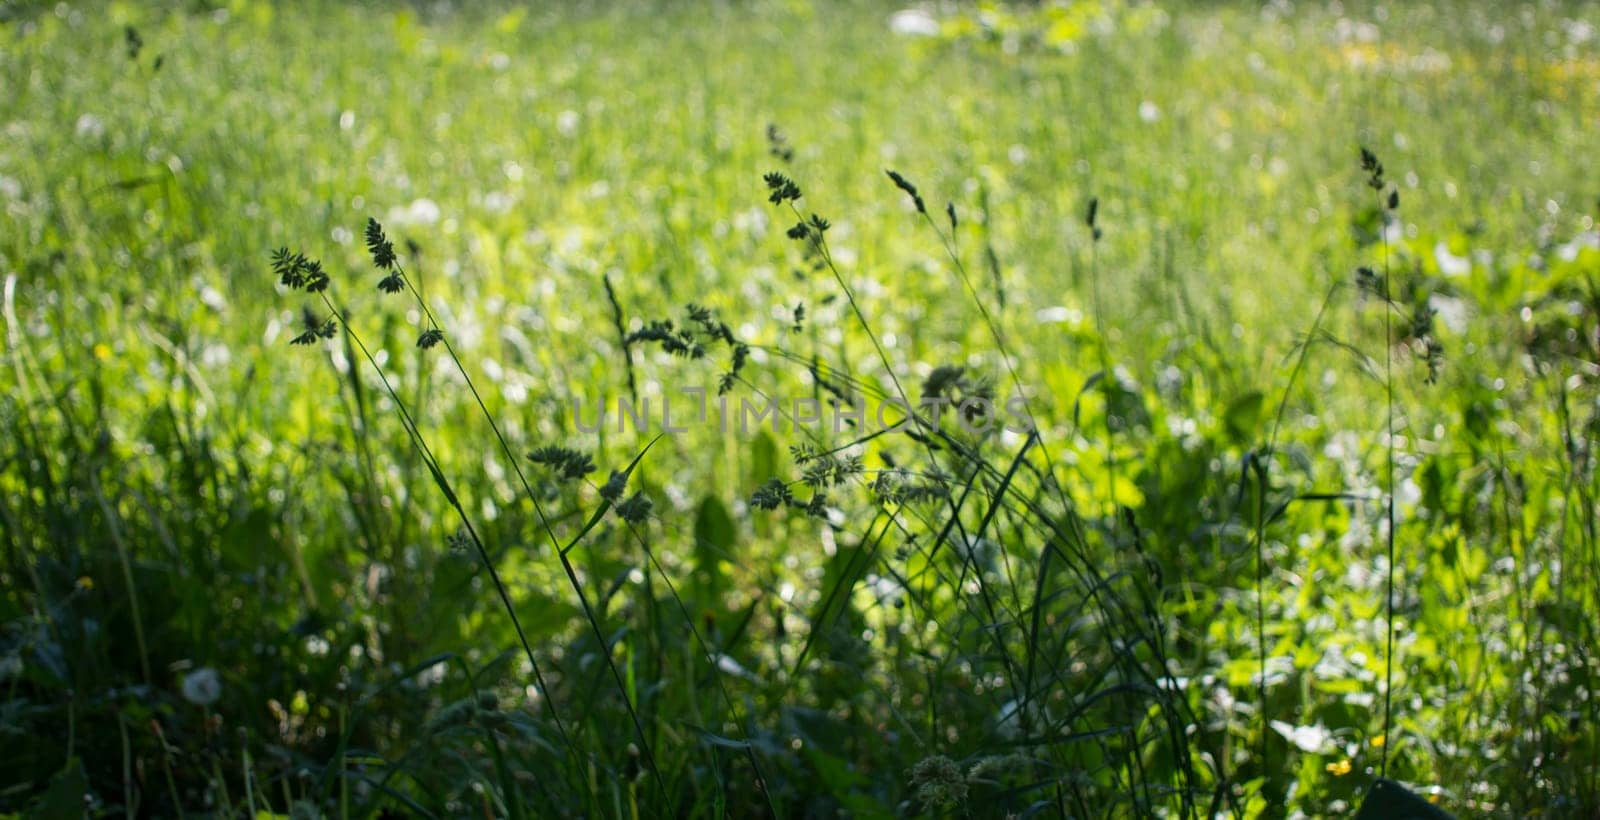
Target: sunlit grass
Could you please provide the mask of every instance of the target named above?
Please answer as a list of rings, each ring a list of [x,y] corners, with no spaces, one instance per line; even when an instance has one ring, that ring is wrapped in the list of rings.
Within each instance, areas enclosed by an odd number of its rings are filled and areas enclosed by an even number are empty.
[[[1136,792],[1039,738],[997,675],[966,564],[923,554],[867,500],[832,521],[749,509],[767,479],[799,477],[788,436],[736,437],[701,429],[660,439],[635,477],[654,513],[585,530],[603,481],[526,489],[499,452],[574,446],[607,470],[628,464],[651,436],[575,429],[572,404],[717,386],[733,346],[693,363],[622,335],[705,305],[750,351],[733,394],[813,395],[810,359],[885,395],[958,364],[1009,391],[1014,365],[1043,433],[984,442],[983,458],[1002,475],[1020,449],[1058,482],[1027,486],[1080,516],[1109,572],[1154,566],[1169,665],[1194,713],[1199,802],[1245,813],[1287,799],[1313,815],[1354,805],[1388,747],[1391,776],[1433,788],[1457,811],[1582,813],[1597,805],[1592,658],[1595,564],[1595,227],[1600,35],[1583,4],[1141,4],[939,8],[891,23],[892,7],[776,2],[701,7],[616,3],[508,9],[236,3],[187,11],[8,4],[0,28],[0,256],[7,354],[0,370],[7,638],[11,701],[47,710],[6,725],[73,740],[13,753],[0,809],[24,808],[75,753],[98,778],[134,759],[158,766],[152,717],[183,750],[178,801],[270,804],[376,807],[389,789],[435,812],[625,812],[896,811],[943,755],[973,769],[972,806],[1030,778]],[[499,569],[579,740],[561,745],[508,625],[400,418],[394,396],[409,406]],[[285,244],[321,259],[395,396],[344,334],[301,350],[301,303],[275,285],[268,253]],[[382,222],[453,353],[418,349],[423,311],[384,299],[361,234],[370,216]],[[1383,500],[1391,445],[1397,473],[1395,731],[1380,739],[1386,644]],[[1040,543],[998,536],[995,610],[1023,622],[1034,612]],[[761,175],[781,168],[804,188],[803,214],[827,217],[827,267],[785,235],[796,215],[769,204]],[[1395,345],[1385,351],[1384,306],[1356,286],[1358,266],[1379,267],[1383,236],[1394,255]],[[533,509],[548,502],[558,543],[584,532],[572,571],[601,614],[589,625]],[[1405,205],[1388,224],[1359,173],[1358,145],[1378,153]],[[1410,329],[1413,302],[1432,306],[1445,357],[1435,385]],[[639,706],[667,783],[643,777],[618,692]],[[179,691],[193,668],[220,669],[222,695],[203,715]],[[1253,527],[1264,524],[1266,659],[1257,657]],[[448,767],[424,763],[439,712],[464,733]],[[616,680],[592,669],[602,625],[614,631]],[[1265,474],[1250,472],[1285,395],[1282,431]],[[1066,787],[1004,799],[1074,811]],[[800,669],[820,618],[844,631]],[[1083,671],[1028,644],[1026,656],[1076,682]],[[883,171],[914,181],[938,234]],[[1381,422],[1392,353],[1396,436]],[[443,672],[408,673],[440,651],[461,656]],[[104,807],[126,801],[121,783],[91,783]],[[920,591],[906,613],[891,592],[909,576]],[[148,805],[167,805],[164,779],[137,787]],[[1052,760],[1023,778],[1012,753]],[[1026,534],[1028,517],[1007,512],[995,526]],[[777,793],[756,792],[755,759]]]

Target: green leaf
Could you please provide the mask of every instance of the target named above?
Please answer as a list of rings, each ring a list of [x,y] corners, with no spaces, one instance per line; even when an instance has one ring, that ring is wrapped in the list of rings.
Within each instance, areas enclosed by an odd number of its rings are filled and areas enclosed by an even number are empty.
[[[1224,425],[1232,441],[1237,444],[1242,444],[1248,441],[1261,425],[1264,406],[1264,395],[1259,391],[1249,391],[1230,402],[1223,416]]]
[[[707,496],[700,504],[694,523],[694,573],[697,597],[703,605],[719,607],[723,591],[728,584],[720,565],[732,555],[736,533],[734,523],[724,504],[713,496]]]
[[[79,759],[73,756],[62,770],[52,778],[50,786],[33,808],[30,816],[46,818],[80,818],[86,816],[84,799],[88,789],[88,784]]]

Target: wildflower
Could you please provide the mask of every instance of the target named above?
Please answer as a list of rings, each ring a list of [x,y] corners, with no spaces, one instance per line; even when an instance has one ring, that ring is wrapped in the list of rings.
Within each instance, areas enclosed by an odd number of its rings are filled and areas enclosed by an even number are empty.
[[[93,114],[85,113],[78,118],[75,124],[75,132],[78,137],[92,140],[99,139],[105,135],[106,127],[102,119]]]
[[[217,671],[210,667],[202,667],[184,676],[181,685],[182,696],[190,702],[200,706],[209,706],[219,699],[221,692],[221,682]]]
[[[431,199],[424,197],[415,200],[404,208],[391,209],[386,218],[391,224],[397,223],[403,225],[430,225],[438,222],[442,214],[441,207]]]
[[[941,23],[925,10],[911,8],[895,12],[890,18],[889,27],[892,32],[899,35],[927,37],[937,37],[941,32]]]
[[[442,331],[436,328],[432,328],[423,332],[419,337],[417,343],[417,347],[424,350],[430,349],[443,341],[444,336]]]

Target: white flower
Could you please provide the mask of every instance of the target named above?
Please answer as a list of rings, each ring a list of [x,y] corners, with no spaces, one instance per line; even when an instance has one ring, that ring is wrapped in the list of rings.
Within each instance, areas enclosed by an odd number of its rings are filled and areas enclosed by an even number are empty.
[[[937,36],[941,30],[939,22],[927,12],[920,9],[905,9],[892,14],[889,23],[890,29],[894,34],[916,36]]]
[[[1327,748],[1332,739],[1331,733],[1321,725],[1297,726],[1281,721],[1271,721],[1270,726],[1286,739],[1302,751],[1309,753],[1318,753]]]
[[[88,139],[98,139],[105,134],[106,128],[102,120],[93,114],[83,114],[76,120],[75,131],[77,136]]]
[[[1468,305],[1464,300],[1459,298],[1434,294],[1429,297],[1429,305],[1443,325],[1453,333],[1460,334],[1465,332],[1469,313]]]
[[[1434,251],[1435,259],[1443,275],[1452,277],[1464,275],[1470,272],[1472,267],[1472,260],[1468,257],[1455,255],[1451,252],[1447,243],[1439,240],[1436,244]]]
[[[208,706],[219,699],[221,692],[221,680],[216,670],[209,667],[202,667],[186,675],[182,680],[181,689],[183,697],[192,703],[202,706]]]
[[[557,115],[557,128],[560,133],[565,136],[571,136],[575,134],[580,124],[580,116],[577,111],[569,110],[564,110]]]
[[[391,209],[386,216],[385,223],[397,226],[426,225],[431,225],[437,222],[441,216],[441,209],[433,200],[424,197],[415,200],[406,207]]]
[[[1011,699],[1004,703],[998,711],[996,717],[997,731],[1003,738],[1016,739],[1022,737],[1022,723],[1023,711],[1017,700]],[[1044,724],[1043,714],[1037,703],[1030,703],[1027,708],[1026,713],[1030,723],[1036,726]]]
[[[758,676],[748,670],[731,657],[724,654],[717,654],[716,663],[719,669],[725,674],[754,683],[760,684],[761,680]]]

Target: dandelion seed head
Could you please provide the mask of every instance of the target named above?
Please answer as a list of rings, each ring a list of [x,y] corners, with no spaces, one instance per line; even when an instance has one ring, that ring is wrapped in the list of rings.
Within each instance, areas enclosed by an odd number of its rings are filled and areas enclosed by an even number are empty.
[[[217,701],[221,694],[221,680],[216,670],[210,667],[202,667],[185,675],[180,686],[182,696],[191,703],[202,706],[209,706]]]

